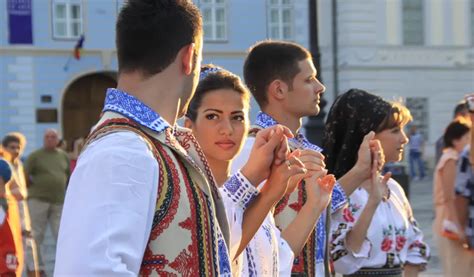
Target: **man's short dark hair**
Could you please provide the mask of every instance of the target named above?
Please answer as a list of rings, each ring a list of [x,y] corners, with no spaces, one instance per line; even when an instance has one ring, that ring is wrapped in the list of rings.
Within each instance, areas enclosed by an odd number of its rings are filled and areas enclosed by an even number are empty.
[[[461,115],[463,116],[467,114],[468,110],[466,101],[462,100],[464,101],[459,102],[456,106],[454,110],[454,117],[459,116],[457,115]]]
[[[244,64],[244,78],[247,86],[256,100],[260,107],[264,107],[268,103],[267,92],[268,87],[274,80],[279,79],[283,81],[292,89],[293,79],[300,71],[298,63],[303,60],[311,58],[311,54],[303,47],[295,43],[280,41],[264,41],[258,43],[251,48]]]
[[[2,141],[2,145],[5,149],[11,143],[17,143],[21,145],[22,143],[21,138],[17,136],[9,134],[4,137]]]
[[[175,59],[179,51],[185,46],[192,43],[200,43],[199,37],[202,35],[202,19],[198,8],[189,0],[129,0],[121,10],[116,25],[116,43],[118,59],[119,71],[123,72],[139,70],[146,76],[157,74],[167,68]]]
[[[454,147],[454,140],[456,140],[460,139],[470,131],[470,126],[465,123],[464,123],[457,121],[452,121],[448,126],[445,131],[443,138],[445,146],[446,147]]]

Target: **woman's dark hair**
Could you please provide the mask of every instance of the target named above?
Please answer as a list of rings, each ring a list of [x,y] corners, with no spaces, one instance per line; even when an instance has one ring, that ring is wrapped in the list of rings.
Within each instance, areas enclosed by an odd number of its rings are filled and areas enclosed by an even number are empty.
[[[323,142],[326,168],[338,178],[342,177],[346,173],[354,166],[357,160],[358,149],[363,140],[364,136],[371,131],[378,133],[384,130],[404,125],[409,122],[412,118],[408,109],[399,102],[390,102],[385,100],[378,96],[359,89],[351,89],[337,98],[331,108],[326,122]]]
[[[201,69],[200,80],[195,93],[189,105],[186,115],[187,118],[194,122],[197,117],[197,112],[200,106],[201,106],[202,100],[206,94],[214,90],[221,89],[231,89],[237,92],[243,96],[247,106],[247,108],[249,104],[250,94],[248,90],[242,82],[240,78],[236,75],[220,67],[210,64],[202,67]]]
[[[454,147],[454,141],[459,139],[461,138],[470,131],[470,127],[468,124],[457,121],[454,121],[449,124],[444,133],[443,139],[444,141],[445,147]]]

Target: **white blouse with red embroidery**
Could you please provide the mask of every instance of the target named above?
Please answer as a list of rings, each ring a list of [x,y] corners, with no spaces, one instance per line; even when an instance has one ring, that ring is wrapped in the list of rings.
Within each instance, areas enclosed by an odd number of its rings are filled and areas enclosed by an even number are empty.
[[[333,215],[331,227],[332,234],[331,249],[331,256],[334,263],[335,271],[342,274],[351,274],[362,268],[388,268],[407,263],[414,264],[426,264],[429,258],[429,246],[423,242],[423,235],[416,222],[411,207],[401,186],[391,178],[388,182],[388,186],[391,191],[390,197],[387,201],[381,202],[377,208],[367,232],[366,239],[359,252],[355,253],[346,247],[346,237],[361,214],[368,200],[369,196],[365,189],[359,188],[350,196],[348,206]]]

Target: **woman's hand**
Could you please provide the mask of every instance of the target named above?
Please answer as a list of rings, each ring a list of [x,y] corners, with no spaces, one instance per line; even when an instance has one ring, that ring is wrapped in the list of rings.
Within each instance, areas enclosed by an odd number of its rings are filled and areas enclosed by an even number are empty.
[[[257,133],[254,144],[247,162],[241,170],[242,174],[255,186],[257,186],[263,181],[268,178],[273,164],[278,165],[282,164],[285,160],[288,154],[289,150],[287,139],[293,137],[291,131],[287,128],[281,125],[276,125],[260,131]]]
[[[380,156],[376,154],[374,157],[372,164],[371,177],[370,187],[368,189],[369,197],[369,201],[373,204],[379,204],[382,199],[386,198],[388,199],[390,193],[388,188],[387,183],[391,176],[390,172],[386,173],[382,178],[379,173],[379,169],[381,160]]]
[[[309,178],[305,179],[306,190],[307,194],[307,200],[305,205],[309,204],[315,209],[320,210],[324,210],[328,206],[331,201],[333,188],[336,182],[334,175],[327,175],[327,170],[324,169],[315,173]]]

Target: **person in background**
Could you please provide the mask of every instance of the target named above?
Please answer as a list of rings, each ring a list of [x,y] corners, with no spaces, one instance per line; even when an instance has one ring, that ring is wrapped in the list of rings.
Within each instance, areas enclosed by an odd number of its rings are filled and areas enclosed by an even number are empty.
[[[9,164],[6,160],[10,159],[9,154],[0,147],[0,276],[13,277],[18,275],[16,273],[19,266],[18,260],[17,247],[15,246],[15,242],[8,218],[8,206],[6,197],[7,185],[11,178],[12,172]]]
[[[80,137],[73,141],[73,145],[72,152],[69,152],[68,154],[70,161],[70,169],[71,173],[72,173],[77,163],[77,161],[81,152],[85,142],[84,138]]]
[[[28,276],[35,276],[38,272],[37,250],[35,241],[31,233],[31,221],[29,209],[26,199],[27,199],[27,186],[25,177],[26,177],[23,164],[20,158],[26,145],[26,138],[21,133],[13,132],[5,136],[2,141],[2,146],[5,151],[8,152],[11,158],[9,161],[12,168],[12,179],[9,187],[15,189],[11,189],[9,198],[17,207],[10,209],[9,215],[16,217],[13,213],[14,210],[18,210],[19,214],[19,221],[22,239],[21,243],[23,246],[23,256],[19,257],[20,264],[24,264],[23,272],[24,270]]]
[[[455,107],[453,114],[453,121],[459,121],[465,123],[470,123],[471,121],[467,107],[467,104],[465,100],[461,100]],[[442,135],[436,140],[435,147],[435,164],[437,164],[442,154],[444,147],[445,149],[443,135]]]
[[[465,237],[457,210],[455,200],[455,192],[456,164],[459,159],[459,155],[470,141],[470,126],[464,123],[458,121],[454,121],[448,125],[444,134],[444,142],[445,148],[441,157],[435,169],[434,176],[433,200],[435,211],[435,218],[433,226],[433,232],[438,245],[438,249],[443,249],[439,253],[442,263],[444,272],[446,276],[471,276],[470,266],[462,256],[467,254],[462,245],[465,240]]]
[[[471,139],[470,142],[461,153],[457,166],[455,189],[456,196],[455,200],[456,210],[461,228],[464,233],[463,240],[461,242],[465,251],[462,256],[458,258],[463,260],[459,262],[464,264],[463,268],[470,273],[474,272],[474,172],[473,170],[474,152],[470,150],[473,148],[474,142],[474,128],[471,127],[470,135]],[[470,121],[474,123],[474,107],[468,107]],[[465,97],[465,99],[474,96],[474,94],[470,94]]]
[[[41,255],[41,246],[43,242],[47,225],[50,225],[54,241],[57,242],[59,226],[65,194],[65,190],[70,174],[70,167],[69,160],[66,153],[57,147],[59,139],[57,131],[53,129],[47,129],[44,134],[43,147],[30,154],[27,159],[25,165],[28,185],[28,205],[30,210],[32,233],[37,244],[39,269],[44,275],[44,265]]]
[[[422,134],[418,130],[416,125],[412,125],[410,128],[409,137],[409,157],[410,173],[412,180],[416,181],[421,180],[425,177],[425,171],[423,158],[424,146],[425,142]],[[418,170],[418,175],[417,177],[416,170]]]

